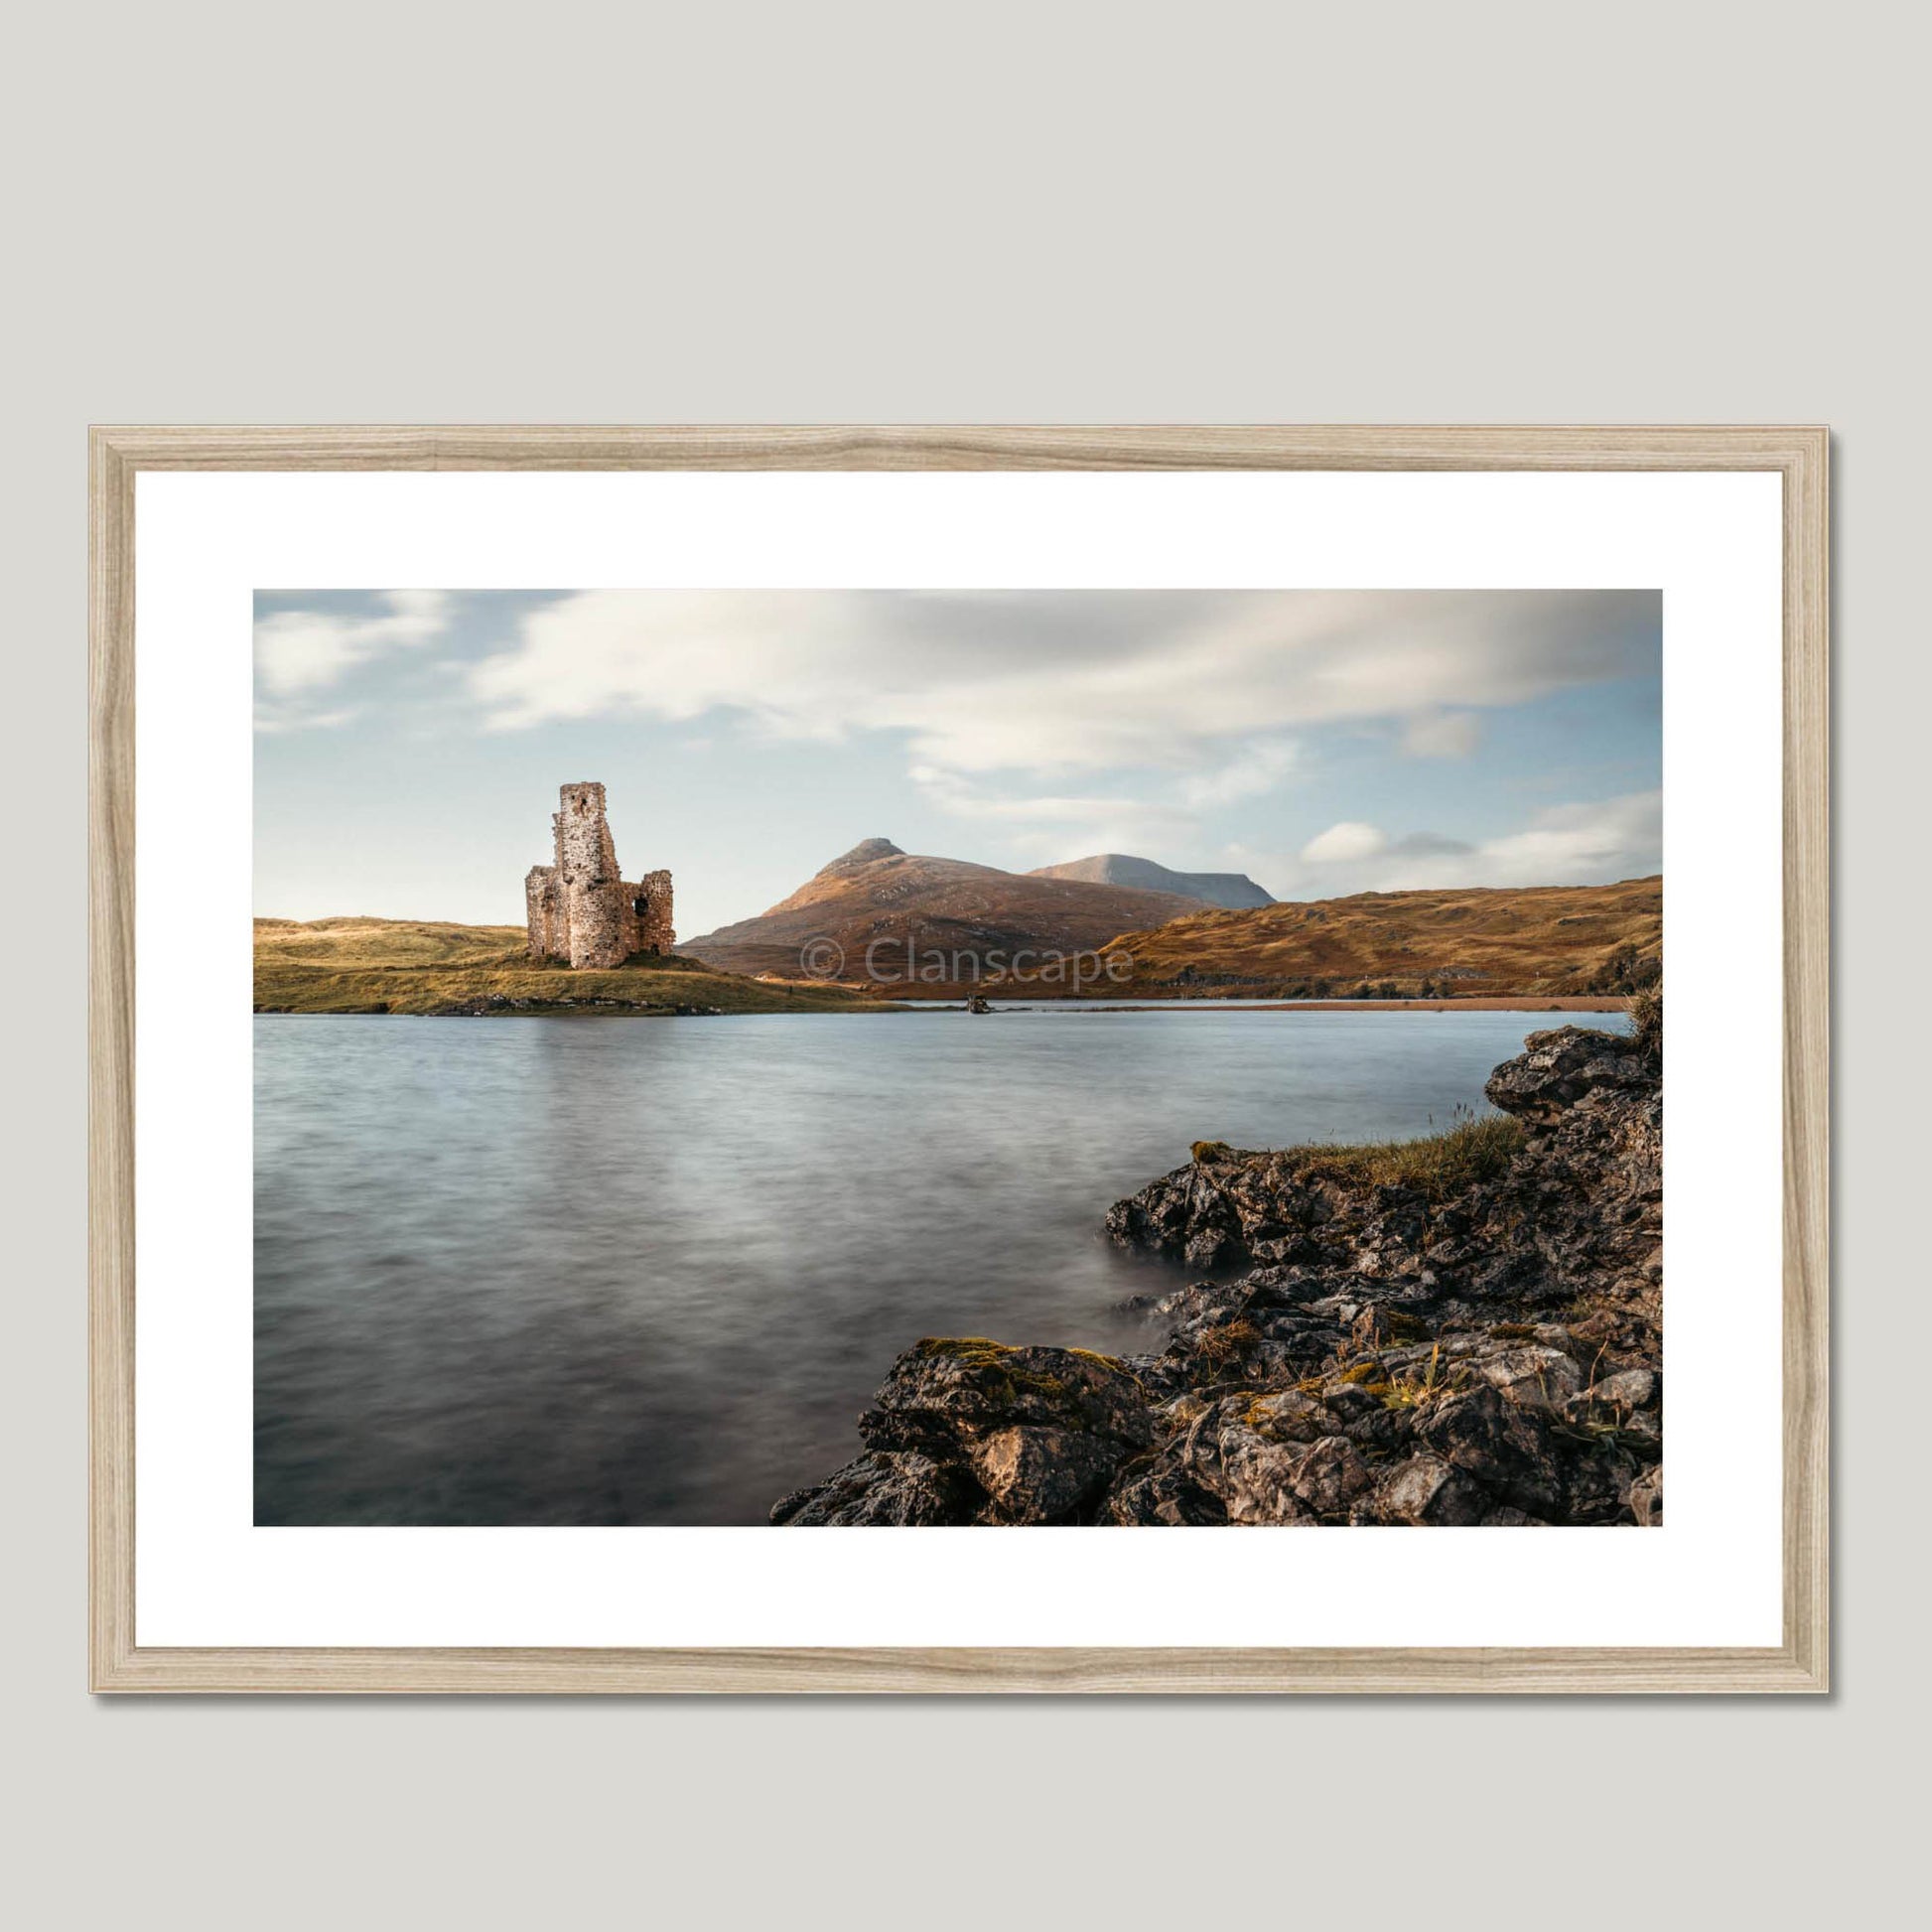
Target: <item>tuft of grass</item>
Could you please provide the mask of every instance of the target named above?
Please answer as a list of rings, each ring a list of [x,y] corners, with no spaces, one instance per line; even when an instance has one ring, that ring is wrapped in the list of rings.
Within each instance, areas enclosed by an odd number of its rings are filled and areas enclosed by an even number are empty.
[[[1195,1343],[1193,1352],[1198,1360],[1211,1368],[1225,1367],[1240,1361],[1261,1336],[1253,1323],[1242,1317],[1204,1332]]]
[[[1634,1036],[1645,1045],[1660,1045],[1663,1022],[1663,989],[1660,981],[1632,993],[1626,1004]]]
[[[1391,1378],[1380,1394],[1384,1407],[1393,1410],[1419,1408],[1460,1387],[1466,1379],[1467,1368],[1460,1364],[1449,1366],[1443,1363],[1440,1344],[1432,1347],[1431,1356],[1421,1375],[1402,1375]]]
[[[1445,1132],[1412,1140],[1352,1145],[1309,1145],[1286,1151],[1308,1173],[1320,1173],[1352,1185],[1397,1185],[1418,1190],[1434,1204],[1480,1182],[1500,1177],[1525,1142],[1525,1129],[1518,1120],[1498,1112],[1460,1117]]]

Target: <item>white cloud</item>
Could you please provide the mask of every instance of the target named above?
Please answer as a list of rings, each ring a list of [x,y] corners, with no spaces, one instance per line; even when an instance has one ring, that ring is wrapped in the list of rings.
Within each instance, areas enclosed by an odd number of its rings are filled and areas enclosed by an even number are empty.
[[[387,608],[382,613],[353,616],[327,611],[280,611],[257,621],[254,631],[255,679],[260,700],[256,727],[267,732],[341,724],[355,714],[352,710],[310,711],[304,707],[317,694],[333,686],[363,662],[389,649],[429,643],[444,634],[451,600],[445,591],[391,590],[380,594]]]
[[[1594,885],[1661,872],[1661,792],[1649,791],[1596,802],[1574,802],[1546,808],[1517,830],[1474,843],[1423,830],[1392,840],[1374,826],[1349,821],[1329,828],[1294,855],[1240,851],[1241,865],[1279,897],[1290,898],[1340,897],[1359,892],[1475,887]]]
[[[257,732],[274,735],[298,729],[333,729],[348,724],[361,715],[362,708],[353,706],[325,711],[305,711],[295,708],[277,708],[270,706],[259,706],[256,713],[255,728]]]
[[[1362,861],[1383,852],[1388,842],[1385,834],[1373,825],[1355,821],[1343,821],[1329,827],[1307,844],[1300,855],[1304,862],[1317,864]]]
[[[1295,763],[1298,749],[1290,740],[1264,741],[1230,755],[1210,769],[1182,780],[1178,789],[1183,802],[1198,810],[1207,810],[1260,796],[1274,789]]]
[[[1559,805],[1542,811],[1528,829],[1485,842],[1477,848],[1470,883],[1493,885],[1588,884],[1650,874],[1661,869],[1662,793],[1656,790],[1595,803]],[[1468,869],[1470,861],[1451,859],[1435,864]]]
[[[1470,712],[1438,712],[1420,714],[1410,719],[1404,732],[1403,749],[1411,757],[1461,759],[1469,757],[1476,750],[1481,734],[1480,720]]]
[[[1060,861],[1101,851],[1160,852],[1184,859],[1200,845],[1203,814],[1264,795],[1293,767],[1297,748],[1289,741],[1263,741],[1231,752],[1207,769],[1175,779],[1155,778],[1145,797],[1071,792],[1029,794],[991,789],[982,777],[964,775],[941,764],[916,764],[908,773],[929,804],[957,818],[1010,827],[1004,839],[1011,852]]]
[[[1065,794],[1023,795],[992,792],[939,766],[914,766],[910,774],[928,802],[949,815],[1001,828],[1004,843],[1013,854],[1058,862],[1103,850],[1177,849],[1196,833],[1196,820],[1163,803],[1118,796]]]
[[[903,734],[916,762],[961,773],[1075,772],[1129,764],[1204,774],[1237,748],[1329,720],[1430,719],[1523,701],[1569,686],[1655,669],[1659,603],[1652,592],[1215,592],[1160,591],[582,592],[529,612],[511,648],[476,665],[470,688],[498,730],[625,712],[681,722],[721,708],[771,737],[835,741],[865,729]],[[1467,727],[1422,726],[1452,740]]]

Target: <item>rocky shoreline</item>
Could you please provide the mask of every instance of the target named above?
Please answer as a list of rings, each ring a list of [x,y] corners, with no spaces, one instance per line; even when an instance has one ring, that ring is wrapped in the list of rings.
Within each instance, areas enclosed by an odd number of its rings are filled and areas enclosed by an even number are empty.
[[[1387,1147],[1242,1152],[1213,1143],[1107,1213],[1106,1234],[1119,1245],[1181,1262],[1195,1279],[1135,1306],[1169,1334],[1160,1349],[1125,1357],[969,1338],[926,1338],[898,1357],[859,1425],[865,1453],[772,1507],[777,1525],[1654,1525],[1662,1522],[1661,1360],[1661,995],[1633,1002],[1632,1035],[1566,1027],[1530,1035],[1523,1053],[1495,1068],[1484,1090],[1497,1111],[1426,1141]]]

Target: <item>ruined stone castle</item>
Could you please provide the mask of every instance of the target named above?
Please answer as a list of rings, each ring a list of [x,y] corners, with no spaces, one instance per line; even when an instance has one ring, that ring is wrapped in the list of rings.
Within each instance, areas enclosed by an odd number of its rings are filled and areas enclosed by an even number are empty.
[[[525,879],[529,956],[562,960],[576,968],[616,968],[631,955],[668,953],[673,945],[671,873],[659,870],[633,884],[621,881],[606,813],[605,785],[589,781],[560,787],[560,808],[554,816],[554,863],[532,867]]]

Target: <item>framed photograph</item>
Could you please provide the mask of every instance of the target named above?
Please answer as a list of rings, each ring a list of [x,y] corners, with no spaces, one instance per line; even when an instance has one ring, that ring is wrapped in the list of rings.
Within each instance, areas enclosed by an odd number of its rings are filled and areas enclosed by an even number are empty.
[[[1827,1689],[1827,433],[1820,428],[97,428],[92,437],[92,1686],[107,1692],[1818,1692]]]

